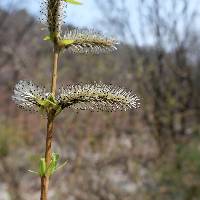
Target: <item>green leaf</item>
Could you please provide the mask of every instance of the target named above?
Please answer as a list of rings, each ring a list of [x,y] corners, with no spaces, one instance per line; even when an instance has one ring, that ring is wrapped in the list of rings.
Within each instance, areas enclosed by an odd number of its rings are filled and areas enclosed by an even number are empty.
[[[48,99],[51,103],[55,105],[56,101],[55,97],[53,95],[52,97],[52,93],[48,98]]]
[[[51,161],[48,167],[47,172],[48,175],[54,175],[52,174],[56,171],[58,163],[59,158],[59,154],[53,153],[52,152],[52,156]]]
[[[76,5],[81,5],[82,3],[75,0],[64,0],[65,2],[70,3]]]
[[[37,100],[36,98],[37,103],[43,108],[47,108],[51,106],[57,106],[57,103],[54,97],[50,96],[46,99],[39,99]]]
[[[52,160],[55,164],[55,167],[57,167],[58,162],[59,158],[59,154],[55,153],[52,153]]]
[[[42,100],[38,99],[40,100],[37,100],[38,104],[39,104],[41,105],[39,106],[48,107],[50,103],[49,100],[46,99]]]
[[[39,172],[40,176],[45,176],[46,174],[46,163],[44,158],[42,158],[40,159],[39,168]]]
[[[51,37],[52,36],[48,35],[44,37],[43,40],[46,41],[50,41],[51,39]]]
[[[74,40],[62,39],[64,40],[60,40],[59,43],[61,46],[66,46],[74,43],[75,40]]]
[[[55,164],[52,160],[48,167],[47,172],[47,174],[48,176],[53,175],[55,167]]]

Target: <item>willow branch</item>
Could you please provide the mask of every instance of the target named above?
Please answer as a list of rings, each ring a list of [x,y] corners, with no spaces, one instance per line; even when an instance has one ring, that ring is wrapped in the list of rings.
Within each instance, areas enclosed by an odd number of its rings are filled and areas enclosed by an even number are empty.
[[[55,111],[52,109],[51,109],[48,114],[47,124],[47,128],[46,143],[45,158],[46,166],[49,166],[50,162],[51,162],[52,150],[53,129],[53,124],[55,116]],[[56,91],[57,75],[58,61],[59,55],[59,51],[55,44],[54,46],[53,59],[52,75],[51,84],[51,93],[52,97],[55,97]],[[48,198],[48,192],[49,180],[49,176],[47,175],[45,175],[41,177],[41,200],[47,200]]]

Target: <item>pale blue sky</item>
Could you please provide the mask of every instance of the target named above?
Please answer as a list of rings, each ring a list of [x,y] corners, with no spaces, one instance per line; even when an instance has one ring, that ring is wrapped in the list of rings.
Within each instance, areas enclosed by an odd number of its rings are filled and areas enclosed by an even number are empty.
[[[67,14],[67,22],[70,23],[74,24],[78,26],[91,26],[95,24],[96,19],[100,18],[100,14],[96,8],[95,10],[95,7],[94,0],[83,0],[81,1],[85,3],[84,4],[80,6],[68,5]],[[30,12],[32,14],[37,16],[39,13],[40,9],[40,5],[42,1],[43,0],[0,0],[0,5],[3,6],[8,5],[10,1],[15,7],[16,9],[16,5],[19,8],[24,8]],[[20,2],[20,4],[16,3],[19,2]],[[11,7],[9,4],[9,8]]]
[[[82,27],[86,26],[89,28],[93,28],[103,30],[103,31],[108,29],[108,27],[103,27],[99,26],[99,22],[102,18],[103,17],[100,12],[96,7],[95,5],[95,1],[102,1],[100,0],[78,0],[84,3],[80,6],[68,5],[67,12],[67,16],[66,21],[77,26],[81,26]],[[5,5],[9,7],[9,9],[12,9],[12,4],[14,8],[18,7],[20,9],[24,8],[30,12],[32,14],[39,17],[40,5],[43,0],[0,0],[0,6],[5,6]],[[140,37],[139,24],[139,19],[136,10],[137,12],[138,6],[138,2],[141,0],[126,0],[127,5],[130,9],[130,21],[136,35]],[[196,7],[200,12],[200,0],[190,0],[191,6],[192,7]],[[172,1],[166,0],[162,2],[168,7],[171,5],[168,3]],[[196,22],[195,26],[200,28],[200,18]],[[153,0],[148,0],[146,1],[150,4]],[[151,33],[150,31],[145,34],[150,35]],[[115,0],[117,4],[118,2],[119,4],[119,0]],[[151,40],[150,37],[146,40]],[[175,1],[179,2],[179,0]],[[11,5],[8,4],[11,3]],[[16,3],[19,2],[21,3]],[[109,29],[108,32],[110,31]]]
[[[69,9],[67,11],[68,21],[69,21],[77,25],[83,26],[84,25],[92,25],[95,21],[101,17],[101,16],[98,10],[95,6],[95,1],[102,1],[100,0],[79,0],[84,3],[81,7],[77,6],[69,5]],[[43,0],[0,0],[0,6],[4,5],[2,6],[8,5],[9,2],[19,8],[24,8],[34,15],[36,15],[40,10],[40,5],[42,1]],[[130,8],[132,10],[136,9],[138,0],[126,0],[126,1]],[[190,0],[195,7],[199,7],[198,9],[200,10],[200,0]],[[167,5],[168,0],[162,1]],[[132,12],[133,17],[134,16],[134,12]],[[118,2],[118,0],[114,1]],[[148,0],[149,2],[152,0]],[[16,3],[19,2],[21,3]]]

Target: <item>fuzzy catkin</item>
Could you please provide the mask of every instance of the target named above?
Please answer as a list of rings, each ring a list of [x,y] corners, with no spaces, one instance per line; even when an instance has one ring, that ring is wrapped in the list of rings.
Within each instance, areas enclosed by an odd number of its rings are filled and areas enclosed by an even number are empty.
[[[101,83],[90,84],[80,85],[79,84],[75,85],[70,85],[65,88],[61,88],[59,91],[59,95],[55,97],[55,101],[50,104],[44,102],[50,102],[50,93],[46,92],[46,89],[34,84],[30,81],[19,81],[16,85],[14,90],[14,94],[12,98],[18,106],[26,110],[31,111],[42,111],[40,112],[46,111],[47,113],[48,108],[52,106],[52,103],[54,104],[54,109],[59,109],[63,110],[65,108],[72,108],[81,110],[102,111],[109,111],[126,110],[134,108],[138,108],[140,104],[139,99],[136,95],[131,92],[128,92],[121,88],[114,86]]]
[[[55,37],[60,36],[61,32],[61,26],[63,25],[64,21],[65,13],[64,9],[66,5],[66,3],[62,0],[44,0],[41,7],[42,18],[41,21],[47,25],[51,36]]]
[[[76,28],[72,30],[68,30],[63,37],[62,30],[62,26],[64,22],[65,14],[65,6],[67,5],[65,1],[61,0],[43,0],[43,2],[41,8],[42,17],[41,21],[48,26],[49,31],[51,40],[55,42],[59,45],[61,41],[60,49],[64,49],[67,50],[72,53],[79,54],[84,54],[88,53],[97,54],[110,52],[118,49],[116,46],[118,43],[114,38],[110,38],[106,37],[101,33],[93,30],[85,29],[80,29]],[[65,45],[63,45],[63,41],[73,41],[72,43]]]
[[[112,86],[113,85],[106,85],[102,83],[95,83],[97,84],[76,85],[72,85],[65,88],[66,89],[62,88],[60,90],[60,94],[57,99],[57,100],[63,109],[66,108],[64,107],[71,108],[85,110],[94,110],[108,111],[127,110],[133,108],[138,108],[140,104],[139,102],[139,98],[135,95],[130,92],[126,92],[124,89]]]
[[[116,44],[117,46],[118,42],[113,38],[110,38],[106,37],[101,33],[93,30],[85,29],[72,29],[74,30],[67,31],[64,36],[63,39],[67,40],[71,40],[75,41],[71,44],[70,45],[66,45],[66,49],[71,52],[76,54],[92,53],[96,54],[109,52],[112,51],[117,50]]]

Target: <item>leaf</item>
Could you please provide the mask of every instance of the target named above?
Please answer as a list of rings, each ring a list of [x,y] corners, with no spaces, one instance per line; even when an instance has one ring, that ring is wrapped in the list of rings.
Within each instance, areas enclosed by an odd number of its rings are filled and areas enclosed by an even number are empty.
[[[51,40],[51,36],[48,35],[44,37],[43,40],[46,41],[50,41]]]
[[[37,100],[38,104],[44,107],[48,107],[49,103],[50,104],[48,100],[46,99],[42,100],[41,99]]]
[[[47,172],[47,174],[48,176],[53,175],[53,174],[55,170],[54,171],[55,167],[55,164],[52,160],[48,167]]]
[[[75,0],[64,0],[65,2],[70,3],[74,5],[82,5],[82,3]]]
[[[59,158],[59,154],[55,153],[52,153],[52,160],[55,164],[55,167],[57,167],[58,162]]]
[[[56,171],[58,163],[59,158],[59,154],[53,153],[52,152],[52,156],[51,161],[48,167],[47,172],[48,175],[54,175],[52,174]]]
[[[46,163],[44,158],[42,158],[40,159],[39,168],[39,172],[40,176],[45,176],[46,174]]]
[[[56,101],[56,100],[54,96],[53,97],[51,93],[48,97],[48,99],[52,104],[57,102]]]
[[[67,46],[74,43],[75,40],[64,39],[59,41],[60,46]]]
[[[44,108],[50,107],[51,105],[56,106],[56,104],[55,100],[51,99],[48,97],[48,99],[41,99],[37,100],[38,104]]]

